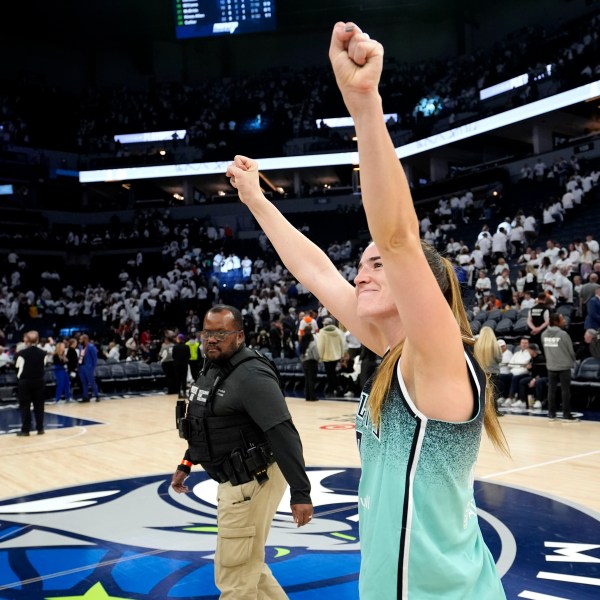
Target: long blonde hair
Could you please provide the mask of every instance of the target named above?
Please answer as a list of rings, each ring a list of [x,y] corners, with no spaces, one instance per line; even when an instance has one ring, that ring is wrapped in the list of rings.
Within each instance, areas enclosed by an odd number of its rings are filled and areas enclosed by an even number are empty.
[[[60,342],[55,345],[54,355],[60,357],[58,358],[64,362],[66,361],[66,347],[64,343],[65,342]]]
[[[500,363],[502,358],[502,353],[500,349],[496,335],[492,328],[488,326],[485,326],[481,328],[478,338],[474,345],[474,354],[482,368],[487,372],[491,365]]]
[[[466,345],[473,346],[475,342],[461,297],[460,286],[453,267],[449,260],[441,256],[433,247],[422,240],[421,245],[430,267],[459,325],[463,341]],[[402,353],[404,342],[403,340],[384,356],[378,368],[374,378],[368,401],[372,421],[378,425],[381,420],[382,408],[387,399],[397,363]],[[493,390],[490,380],[489,374],[486,373],[486,390],[484,420],[484,425],[487,434],[496,448],[508,455],[508,447],[497,417],[493,401]],[[475,359],[484,371],[483,366],[479,357],[475,353]]]

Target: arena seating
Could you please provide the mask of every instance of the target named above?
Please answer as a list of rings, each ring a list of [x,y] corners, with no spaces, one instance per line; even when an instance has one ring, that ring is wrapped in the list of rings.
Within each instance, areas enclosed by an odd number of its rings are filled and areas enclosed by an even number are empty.
[[[571,383],[571,388],[574,393],[581,391],[586,395],[586,406],[589,407],[595,400],[600,389],[600,360],[592,357],[581,360],[576,367]]]
[[[160,363],[125,362],[103,362],[98,364],[95,374],[96,381],[102,394],[120,394],[146,391],[147,392],[155,391],[158,393],[164,391],[164,375]],[[17,399],[17,378],[15,370],[9,368],[0,372],[0,403],[9,402],[15,403]],[[56,384],[53,367],[46,367],[44,377],[47,401],[55,398]]]
[[[301,361],[296,358],[279,358],[274,361],[279,370],[283,392],[287,395],[293,396],[298,395],[302,396],[304,388],[304,374]],[[327,379],[323,363],[319,362],[318,368],[316,390],[317,394],[322,396],[326,391],[326,383]]]

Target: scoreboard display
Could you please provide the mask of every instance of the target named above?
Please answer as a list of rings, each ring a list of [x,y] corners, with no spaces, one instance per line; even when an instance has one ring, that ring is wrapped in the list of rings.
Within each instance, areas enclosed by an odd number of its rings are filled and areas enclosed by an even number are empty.
[[[183,39],[252,33],[271,31],[276,29],[275,10],[275,0],[174,0],[176,35],[177,39]]]

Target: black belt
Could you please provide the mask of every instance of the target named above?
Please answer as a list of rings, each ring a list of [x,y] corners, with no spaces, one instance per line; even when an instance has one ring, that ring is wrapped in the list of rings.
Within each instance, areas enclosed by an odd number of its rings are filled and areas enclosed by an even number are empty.
[[[235,486],[250,482],[257,477],[253,474],[249,475],[248,479],[245,481],[239,481],[232,477],[227,474],[226,470],[220,469],[216,469],[210,473],[214,480],[220,483],[231,483],[232,486]],[[271,466],[275,462],[275,458],[272,454],[267,461],[267,466]],[[226,469],[232,472],[233,470],[229,463],[227,458],[226,462],[227,464]]]

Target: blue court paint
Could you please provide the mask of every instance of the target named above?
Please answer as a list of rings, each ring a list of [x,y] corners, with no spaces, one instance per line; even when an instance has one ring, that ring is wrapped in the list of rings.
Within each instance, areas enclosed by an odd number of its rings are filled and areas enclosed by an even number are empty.
[[[92,420],[71,417],[53,413],[45,412],[44,421],[44,428],[48,430],[66,428],[78,426],[88,426],[100,424],[100,422]],[[4,406],[0,412],[0,435],[14,434],[21,429],[21,419],[19,411],[16,406]],[[35,426],[35,419],[32,414],[33,425]],[[61,405],[52,405],[56,407]]]
[[[192,493],[180,496],[169,491],[170,474],[112,481],[35,494],[0,502],[0,599],[9,600],[63,599],[104,600],[115,598],[134,600],[216,600],[219,594],[213,582],[213,559],[216,537],[216,485],[202,472],[194,472],[188,480]],[[475,481],[475,491],[480,524],[503,579],[508,598],[541,598],[547,596],[571,600],[597,599],[600,580],[600,516],[584,508],[531,491],[489,482]],[[290,526],[289,499],[285,497],[276,516],[266,551],[268,564],[292,600],[358,600],[357,584],[360,561],[356,501],[359,470],[354,468],[310,468],[309,475],[314,492],[315,516],[310,526],[299,529]]]

